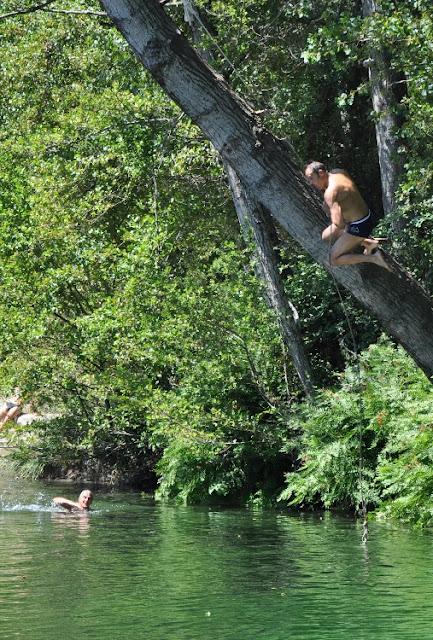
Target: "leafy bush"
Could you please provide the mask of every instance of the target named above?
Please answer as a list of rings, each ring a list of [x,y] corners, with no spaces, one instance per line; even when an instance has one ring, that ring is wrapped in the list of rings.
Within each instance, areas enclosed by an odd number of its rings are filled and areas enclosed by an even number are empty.
[[[321,394],[316,405],[303,405],[298,414],[299,425],[302,430],[300,449],[300,470],[286,474],[286,486],[278,498],[295,504],[358,508],[363,498],[371,508],[379,508],[381,512],[403,517],[414,522],[424,523],[431,522],[433,475],[431,470],[433,410],[433,391],[430,383],[400,347],[396,347],[384,338],[378,344],[370,346],[360,357],[358,367],[349,367],[343,375],[341,386],[337,391],[326,391]]]

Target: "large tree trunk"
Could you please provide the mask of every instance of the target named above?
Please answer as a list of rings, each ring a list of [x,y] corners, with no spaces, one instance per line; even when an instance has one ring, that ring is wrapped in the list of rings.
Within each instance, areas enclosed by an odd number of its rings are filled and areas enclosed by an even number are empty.
[[[402,165],[398,152],[399,141],[397,135],[397,127],[396,112],[397,102],[392,89],[392,80],[391,73],[385,52],[382,48],[372,46],[369,52],[370,58],[367,63],[369,73],[371,97],[374,111],[377,117],[375,124],[377,146],[380,169],[382,189],[382,199],[385,216],[395,208],[395,196],[401,175]],[[364,17],[369,17],[381,9],[377,0],[362,0],[362,10]]]
[[[251,197],[261,203],[288,233],[304,247],[314,259],[329,269],[327,245],[321,241],[321,232],[327,224],[319,197],[306,182],[301,172],[292,161],[290,148],[263,129],[256,115],[194,51],[161,7],[156,0],[102,0],[103,5],[140,60],[167,93],[199,127],[238,175]],[[335,279],[353,293],[356,298],[379,319],[386,331],[402,344],[429,377],[433,376],[433,310],[431,299],[417,283],[388,256],[393,272],[371,265],[332,268]]]
[[[241,228],[246,239],[250,237],[252,232],[257,258],[257,269],[259,278],[263,284],[265,293],[270,307],[274,310],[283,340],[290,355],[294,366],[306,394],[311,397],[314,395],[310,365],[304,347],[298,323],[298,314],[292,303],[287,299],[278,269],[278,262],[275,250],[275,241],[279,241],[271,218],[260,204],[251,202],[235,172],[230,166],[225,165],[234,202]]]

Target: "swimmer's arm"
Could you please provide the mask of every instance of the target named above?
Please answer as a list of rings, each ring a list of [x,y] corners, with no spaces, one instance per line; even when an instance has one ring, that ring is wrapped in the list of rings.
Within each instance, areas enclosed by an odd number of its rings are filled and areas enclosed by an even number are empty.
[[[77,508],[77,504],[74,502],[62,497],[57,497],[53,498],[53,501],[56,506],[59,506],[64,508],[70,511],[75,508]]]

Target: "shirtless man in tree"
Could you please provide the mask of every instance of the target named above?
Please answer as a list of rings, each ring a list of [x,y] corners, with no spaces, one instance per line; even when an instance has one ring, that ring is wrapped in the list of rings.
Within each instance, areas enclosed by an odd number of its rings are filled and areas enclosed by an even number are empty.
[[[363,263],[375,264],[391,271],[378,247],[379,240],[371,237],[370,234],[377,221],[360,194],[355,184],[347,172],[338,169],[328,172],[324,164],[317,162],[310,162],[305,168],[305,176],[310,183],[324,194],[324,201],[329,211],[331,223],[322,233],[322,239],[329,243],[333,243],[330,249],[330,266],[339,266]],[[363,253],[352,253],[358,247],[364,247]]]
[[[53,502],[58,506],[60,506],[70,511],[86,511],[90,510],[90,507],[93,500],[93,493],[89,490],[83,490],[80,494],[77,502],[72,501],[62,497],[57,497],[53,498]]]

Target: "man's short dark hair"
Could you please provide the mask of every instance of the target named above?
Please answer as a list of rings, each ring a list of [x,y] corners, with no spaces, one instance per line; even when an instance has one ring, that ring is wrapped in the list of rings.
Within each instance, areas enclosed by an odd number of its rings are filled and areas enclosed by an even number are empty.
[[[307,169],[311,169],[312,173],[319,174],[319,170],[326,171],[326,167],[323,163],[316,161],[311,161],[305,165],[304,170],[304,174]]]

